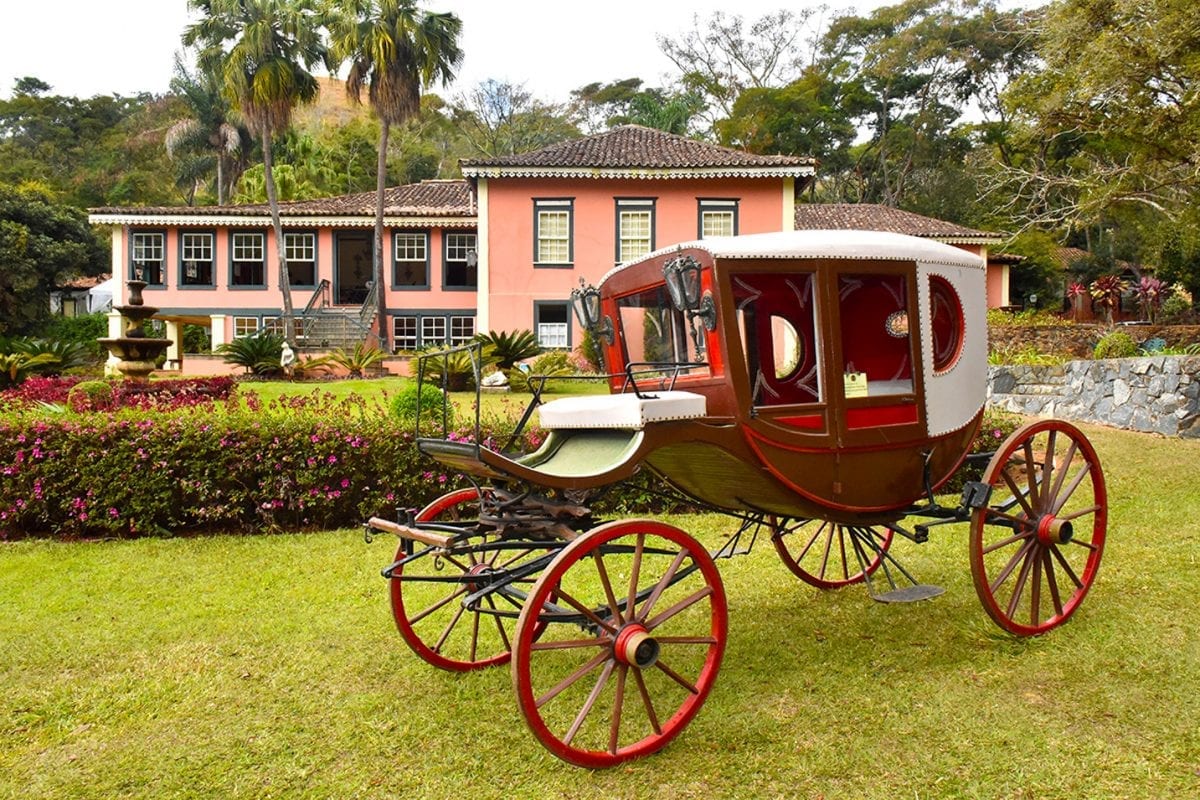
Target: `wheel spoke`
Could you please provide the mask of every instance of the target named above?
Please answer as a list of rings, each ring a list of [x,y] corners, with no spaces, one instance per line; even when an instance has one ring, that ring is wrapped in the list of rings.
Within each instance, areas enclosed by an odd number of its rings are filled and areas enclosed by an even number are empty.
[[[605,567],[602,552],[598,551],[593,554],[593,559],[602,584],[609,607],[618,626],[624,624],[624,618],[615,596],[608,573]]]
[[[1016,484],[1009,473],[1006,467],[1002,472],[1002,476],[1005,482],[1012,493],[1013,497],[1022,507],[1025,512],[1027,517],[1032,518],[1036,516],[1025,495]]]
[[[1083,588],[1083,584],[1071,566],[1056,546],[1051,545],[1050,550],[1053,554],[1055,558],[1071,580],[1075,585],[1077,589]]]
[[[1038,473],[1036,460],[1035,460],[1032,447],[1032,438],[1024,440],[1023,449],[1026,461],[1026,477],[1029,488],[1028,495],[1031,506],[1036,509],[1040,507],[1038,488]]]
[[[636,537],[636,543],[630,571],[630,580],[626,603],[625,618],[631,620],[635,611],[637,588],[639,584],[641,565],[644,553],[645,535],[640,533]]]
[[[573,607],[587,618],[611,633],[615,635],[618,629],[609,622],[600,617],[591,609],[587,607],[560,587],[557,592],[559,601],[560,599]]]
[[[822,522],[813,535],[796,558],[796,562],[803,560],[812,546],[813,545],[829,523],[824,521]],[[796,529],[803,526],[798,524]]]
[[[666,664],[661,657],[653,665],[693,695],[698,694],[698,690],[696,686],[689,682]]]
[[[1050,494],[1050,498],[1057,498],[1068,475],[1078,449],[1078,443],[1072,439],[1053,487]]]
[[[654,618],[643,623],[647,630],[651,631],[677,614],[699,601],[712,595],[713,591],[712,587],[706,585],[698,591],[674,604],[669,608],[655,616]]]
[[[611,717],[608,753],[615,755],[618,748],[621,719],[624,701],[625,683],[629,667],[622,663],[618,668],[617,680],[613,710]]]
[[[464,574],[470,572],[471,567],[476,565],[478,563],[473,553],[469,552],[467,554],[469,558],[469,565],[465,565],[445,552],[439,556],[456,567]]]
[[[1044,551],[1035,551],[1032,556],[1033,560],[1033,573],[1031,589],[1031,601],[1030,624],[1034,626],[1038,625],[1040,621],[1040,607],[1042,572],[1044,557]]]
[[[1096,513],[1102,510],[1101,505],[1093,505],[1073,512],[1069,514],[1058,516],[1057,519],[1064,521],[1071,521],[1083,516]]]
[[[1048,490],[1053,483],[1053,478],[1056,444],[1057,430],[1050,429],[1047,440],[1045,463],[1043,469],[1042,479],[1040,485],[1041,496],[1043,499],[1042,508],[1048,506],[1053,495],[1048,494]]]
[[[826,574],[827,566],[834,536],[840,532],[838,526],[831,524],[829,533],[825,539],[825,546],[818,575],[819,578],[824,579]]]
[[[1010,600],[1007,612],[1009,619],[1014,617],[1029,576],[1031,562],[1035,559],[1036,553],[1036,547],[1030,547],[1022,563],[1021,568]]]
[[[998,589],[1007,579],[1020,562],[1035,545],[1036,540],[1032,539],[1021,546],[1016,553],[996,577],[990,585],[991,593],[994,595]]]
[[[501,617],[497,614],[493,614],[492,617],[496,626],[498,634],[506,650],[511,650],[511,645]],[[495,603],[491,596],[489,595],[484,598],[493,611],[498,611]]]
[[[634,670],[634,675],[647,716],[652,728],[656,735],[662,735],[663,732],[651,698],[645,684],[644,678],[640,670]]]
[[[842,574],[843,579],[848,579],[851,573],[849,567],[845,543],[845,529],[840,529],[838,537],[841,563],[843,571]]]
[[[587,718],[608,681],[616,665],[615,659],[610,659],[605,665],[596,683],[569,729],[563,738],[563,743],[569,745]]]
[[[415,615],[408,618],[408,625],[413,626],[434,612],[440,609],[456,598],[467,594],[467,586],[462,587]]]
[[[1052,559],[1049,547],[1043,554],[1044,567],[1047,583],[1056,615],[1063,615],[1063,607],[1054,572]]]
[[[1069,486],[1063,491],[1062,495],[1058,497],[1050,513],[1056,515],[1079,487],[1082,482],[1089,474],[1091,465],[1085,462],[1078,473],[1073,477]]]
[[[611,657],[611,654],[606,648],[582,665],[578,669],[536,700],[536,706],[540,708],[557,696]]]
[[[711,645],[717,643],[717,638],[710,636],[656,636],[654,640],[661,645],[668,644],[676,644],[693,645],[698,644]]]
[[[1021,533],[1016,534],[994,543],[983,548],[982,552],[986,555],[1021,540],[1032,536],[1034,532],[1030,529]]]
[[[472,616],[472,629],[469,650],[469,660],[473,662],[476,661],[479,632],[480,616],[481,612],[475,609]]]
[[[542,641],[534,642],[530,645],[530,649],[534,651],[575,649],[579,648],[603,646],[612,641],[610,637],[600,637],[596,638],[547,641]]]
[[[676,573],[688,554],[686,550],[681,549],[676,555],[667,571],[654,588],[653,592],[647,599],[637,617],[638,621],[643,623],[663,592],[671,583]]]
[[[436,643],[431,649],[436,653],[440,652],[450,634],[462,617],[467,608],[460,605],[438,639]]]

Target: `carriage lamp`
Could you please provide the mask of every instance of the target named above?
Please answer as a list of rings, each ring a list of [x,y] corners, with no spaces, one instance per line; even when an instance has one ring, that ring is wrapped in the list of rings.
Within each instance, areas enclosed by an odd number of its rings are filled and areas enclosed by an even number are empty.
[[[582,327],[591,331],[596,335],[604,339],[608,345],[612,345],[614,341],[614,327],[611,317],[601,315],[600,292],[595,286],[585,285],[581,279],[579,288],[572,290],[570,296],[571,302],[575,315]]]
[[[701,264],[690,256],[681,256],[666,262],[663,269],[667,287],[673,305],[679,310],[687,313],[689,318],[698,317],[703,321],[706,330],[713,331],[716,325],[716,311],[714,302],[710,293],[702,293],[701,280]]]

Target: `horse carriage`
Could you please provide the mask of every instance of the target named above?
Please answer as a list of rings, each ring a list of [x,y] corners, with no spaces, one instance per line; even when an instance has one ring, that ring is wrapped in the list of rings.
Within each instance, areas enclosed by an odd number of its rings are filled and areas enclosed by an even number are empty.
[[[681,733],[712,689],[727,641],[727,607],[717,560],[749,552],[759,535],[768,536],[784,565],[801,581],[826,590],[861,583],[874,601],[906,602],[931,598],[942,590],[919,582],[894,556],[896,541],[924,542],[934,526],[968,522],[970,565],[976,591],[990,619],[1015,636],[1043,634],[1069,619],[1094,582],[1104,546],[1107,510],[1104,480],[1096,453],[1081,431],[1063,421],[1026,423],[987,455],[981,479],[966,481],[957,503],[937,493],[968,461],[984,408],[987,358],[984,263],[966,251],[913,237],[866,231],[802,231],[712,239],[671,247],[611,270],[599,284],[572,292],[574,311],[604,352],[608,393],[543,400],[539,380],[517,434],[536,414],[547,438],[529,453],[483,443],[417,435],[420,450],[464,476],[473,487],[450,492],[425,508],[366,523],[401,539],[395,562],[385,568],[398,632],[419,656],[434,666],[455,671],[509,664],[519,708],[534,735],[556,756],[579,765],[599,768],[656,751]],[[727,514],[738,526],[712,553],[683,529],[652,519],[601,520],[591,507],[597,497],[642,470],[693,505]]]

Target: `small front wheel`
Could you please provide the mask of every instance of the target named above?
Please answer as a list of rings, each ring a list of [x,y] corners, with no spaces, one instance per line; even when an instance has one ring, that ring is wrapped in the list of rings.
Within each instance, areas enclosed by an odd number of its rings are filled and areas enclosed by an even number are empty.
[[[974,586],[986,612],[1003,629],[1021,636],[1040,635],[1062,624],[1076,611],[1095,579],[1104,548],[1107,522],[1107,501],[1105,484],[1098,456],[1087,438],[1075,427],[1060,420],[1045,420],[1027,424],[1011,434],[993,457],[981,481],[992,489],[988,506],[976,510],[971,519],[970,558]]]
[[[792,573],[805,582],[818,588],[829,590],[860,583],[878,569],[892,543],[893,533],[889,528],[878,529],[872,526],[853,526],[820,519],[792,519],[771,517],[769,522],[772,534],[772,541],[780,558]]]
[[[658,751],[680,733],[701,707],[713,686],[726,643],[727,607],[720,577],[708,552],[685,532],[658,521],[632,520],[601,525],[570,543],[549,565],[531,591],[519,617],[511,669],[518,704],[532,732],[556,757],[589,768],[605,767]]]

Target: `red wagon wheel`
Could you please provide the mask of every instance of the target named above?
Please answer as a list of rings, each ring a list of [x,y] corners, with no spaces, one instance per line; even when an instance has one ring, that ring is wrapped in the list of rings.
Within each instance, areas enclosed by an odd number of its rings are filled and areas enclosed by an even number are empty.
[[[605,524],[576,539],[558,555],[537,581],[521,613],[511,669],[519,706],[534,735],[556,756],[583,767],[604,767],[655,752],[679,734],[703,704],[715,680],[726,642],[727,610],[721,581],[711,557],[692,537],[677,528],[654,521],[636,520]]]
[[[473,582],[460,580],[463,576],[484,573],[519,561],[533,551],[498,550],[451,556],[427,556],[394,568],[390,583],[391,604],[397,629],[410,648],[425,661],[437,667],[452,671],[464,671],[508,663],[518,607],[494,596],[485,597],[477,610],[465,608],[461,601],[474,587]],[[479,495],[475,489],[460,489],[438,498],[416,515],[416,522],[476,520],[479,512]],[[494,536],[480,536],[473,544],[495,540]],[[395,559],[403,559],[405,552],[402,544]],[[488,612],[504,611],[508,616]]]
[[[881,530],[872,526],[848,526],[826,520],[814,519],[792,519],[771,517],[770,521],[773,543],[780,558],[790,571],[806,583],[822,589],[834,589],[862,582],[865,575],[871,575],[879,566],[892,542],[894,532],[887,528]]]
[[[988,465],[982,480],[993,490],[988,505],[975,511],[971,520],[970,557],[974,584],[986,612],[1001,627],[1017,635],[1039,635],[1065,622],[1077,609],[1094,581],[1104,548],[1107,520],[1107,496],[1099,459],[1087,438],[1072,425],[1055,419],[1027,424],[1010,435]]]

